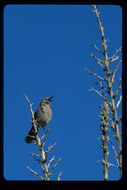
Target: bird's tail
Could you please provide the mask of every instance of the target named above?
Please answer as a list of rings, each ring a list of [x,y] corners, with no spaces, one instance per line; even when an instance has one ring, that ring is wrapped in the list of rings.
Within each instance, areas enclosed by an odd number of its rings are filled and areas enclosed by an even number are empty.
[[[33,139],[34,141],[36,137],[36,133],[33,125],[32,127],[27,135],[25,139],[26,143],[32,143]]]

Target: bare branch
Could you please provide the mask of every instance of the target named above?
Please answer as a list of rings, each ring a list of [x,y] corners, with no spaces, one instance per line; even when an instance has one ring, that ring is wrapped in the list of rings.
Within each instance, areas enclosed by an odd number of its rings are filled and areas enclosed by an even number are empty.
[[[117,110],[122,99],[122,95],[121,95],[117,103],[116,108]]]
[[[102,40],[102,44],[104,49],[104,54],[106,62],[108,60],[107,51],[107,47],[106,43],[107,41],[105,39],[104,29],[99,17],[99,13],[100,14],[97,10],[97,9],[96,5],[92,5],[94,9],[93,12],[96,14],[97,20],[98,23],[100,28]],[[104,66],[108,66],[109,63],[107,62],[104,64],[108,64]]]
[[[61,160],[61,158],[59,158],[55,164],[53,166],[50,172],[52,175],[52,173],[56,166]]]
[[[28,154],[34,157],[40,157],[42,155],[40,154],[30,153]]]
[[[109,62],[111,63],[119,59],[119,56],[118,56],[114,58]]]
[[[95,56],[97,55],[91,54],[91,56],[95,58],[97,61],[96,65],[97,64],[100,65],[104,70],[104,64],[103,66],[104,62],[103,59],[100,59]]]
[[[109,90],[104,87],[101,82],[96,82],[96,84],[100,86],[100,89],[106,90],[104,91],[108,93],[109,94],[110,94]]]
[[[41,144],[41,151],[46,141],[46,137],[45,140],[44,138]]]
[[[35,122],[33,109],[32,111],[32,105],[29,100],[25,93],[23,92],[24,95],[29,105],[31,114],[32,114],[32,121],[35,131],[36,135],[37,133],[37,128]]]
[[[101,77],[95,73],[91,71],[87,68],[85,68],[86,72],[87,70],[89,74],[94,76],[98,78],[99,79],[104,81],[106,79]]]
[[[96,15],[98,24],[99,24],[99,28],[101,32],[102,42],[102,44],[104,51],[102,51],[105,58],[99,59],[94,55],[91,55],[98,61],[96,62],[102,63],[103,67],[104,65],[103,71],[105,72],[106,76],[105,78],[99,79],[106,82],[107,90],[103,89],[103,85],[100,85],[100,89],[102,89],[100,92],[92,88],[90,91],[94,91],[106,101],[110,107],[110,114],[111,112],[113,122],[111,123],[114,125],[110,126],[113,128],[113,132],[116,134],[114,135],[116,139],[118,151],[118,166],[120,170],[120,176],[122,176],[122,150],[121,135],[119,127],[119,123],[121,120],[121,116],[118,120],[117,111],[117,110],[122,100],[122,96],[121,95],[116,105],[115,99],[118,94],[119,90],[121,87],[121,79],[115,93],[113,92],[113,88],[114,80],[117,69],[118,69],[121,62],[121,59],[120,61],[115,67],[115,69],[111,72],[109,69],[109,64],[116,61],[117,60],[119,60],[118,52],[121,51],[121,48],[117,49],[111,58],[110,56],[108,59],[107,48],[107,42],[105,38],[104,29],[104,28],[101,22],[99,15],[100,14],[97,9],[96,5],[92,5],[94,9],[93,11]],[[86,69],[90,74],[96,76],[96,74],[92,72],[87,69]],[[104,92],[106,92],[109,94],[110,98],[110,103],[107,98],[107,94]],[[95,49],[99,52],[101,53],[99,49],[94,44]],[[104,161],[103,164],[105,164]]]
[[[104,69],[103,63],[102,65],[100,62],[95,63],[99,65],[103,68],[101,69]]]
[[[106,101],[107,102],[110,107],[111,105],[111,104],[106,97],[106,95],[103,95],[101,94],[102,92],[101,93],[92,87],[91,88],[89,91],[94,91],[100,96],[105,100],[103,101]]]
[[[45,179],[36,172],[28,166],[26,166],[31,172],[37,176],[42,180],[43,180]]]
[[[110,166],[116,167],[116,165],[110,163]]]
[[[118,120],[118,123],[119,125],[120,121],[122,121],[122,116],[120,116]]]
[[[48,149],[44,152],[47,154],[56,144],[56,141],[54,144],[47,148]]]
[[[62,174],[62,171],[61,171],[58,176],[58,181],[62,180],[60,178]]]
[[[112,77],[111,82],[113,86],[114,80],[114,78],[117,70],[121,62],[119,62],[116,66],[114,70],[112,70],[114,71],[110,73],[113,74]]]
[[[109,142],[110,142],[115,155],[116,160],[118,165],[119,165],[119,161],[117,153],[115,148],[110,138]]]
[[[90,87],[92,88],[88,90],[90,91],[94,91],[100,96],[103,98],[102,94],[92,87]]]
[[[50,129],[45,130],[45,127],[44,129],[44,133],[45,131],[44,135],[39,139],[41,140],[45,138],[47,133],[49,133]]]
[[[97,60],[98,62],[103,63],[104,63],[104,60],[102,59],[97,58],[95,54],[91,54],[91,56]]]
[[[99,52],[104,55],[104,52],[103,52],[98,48],[97,47],[94,43],[92,43],[93,47]]]
[[[120,49],[116,49],[116,50],[112,57],[109,58],[110,62],[114,62],[115,60],[119,58],[119,56],[116,56],[118,53],[119,52],[122,50],[122,47],[118,48]]]
[[[51,163],[55,158],[55,156],[53,156],[50,160],[48,164],[48,168],[49,168]]]
[[[120,79],[117,89],[116,88],[116,93],[114,95],[114,100],[118,94],[119,91],[121,87],[121,84],[122,80]]]

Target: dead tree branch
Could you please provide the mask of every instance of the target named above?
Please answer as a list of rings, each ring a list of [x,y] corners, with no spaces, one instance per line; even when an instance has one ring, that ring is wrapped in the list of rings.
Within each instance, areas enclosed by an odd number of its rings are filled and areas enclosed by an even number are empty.
[[[116,71],[117,71],[121,62],[121,59],[120,61],[115,67],[113,71],[110,70],[110,64],[112,64],[114,62],[119,60],[119,58],[118,54],[121,50],[122,49],[121,47],[117,50],[115,52],[111,57],[108,57],[108,53],[107,48],[108,48],[107,43],[107,41],[105,37],[104,28],[99,16],[100,13],[98,11],[96,5],[92,5],[93,7],[93,11],[95,14],[97,19],[97,23],[99,24],[100,33],[101,33],[102,46],[103,50],[100,50],[94,43],[93,45],[96,50],[100,53],[103,54],[103,58],[98,58],[96,55],[92,54],[92,57],[94,57],[101,67],[102,68],[102,72],[105,77],[101,77],[97,74],[93,72],[88,69],[85,69],[89,74],[95,76],[99,81],[96,82],[97,85],[98,83],[101,90],[99,91],[93,88],[90,89],[90,91],[94,91],[108,104],[110,113],[112,117],[113,122],[113,126],[110,127],[113,129],[113,130],[117,145],[118,151],[117,156],[118,154],[118,165],[120,172],[120,176],[122,176],[122,144],[120,132],[119,122],[120,122],[122,117],[120,116],[118,120],[118,113],[117,111],[122,100],[122,95],[120,95],[118,102],[115,101],[119,91],[121,87],[121,78],[120,81],[116,88],[116,90],[115,94],[113,90],[114,86],[114,80],[116,75]]]

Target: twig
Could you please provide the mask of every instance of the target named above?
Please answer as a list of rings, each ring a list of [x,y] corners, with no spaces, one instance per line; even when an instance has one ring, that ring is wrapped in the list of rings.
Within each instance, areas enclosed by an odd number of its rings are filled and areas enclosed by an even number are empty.
[[[114,100],[118,94],[119,91],[121,87],[121,84],[122,80],[120,79],[118,86],[114,95]]]
[[[101,87],[99,88],[105,90],[109,95],[109,90],[103,86],[101,82],[97,82],[95,83]]]
[[[58,176],[58,181],[62,180],[60,178],[62,174],[62,171],[61,171]]]
[[[30,153],[28,154],[35,157],[36,155],[36,157],[40,157],[42,155],[40,154]]]
[[[121,120],[122,122],[122,116],[120,116],[118,120],[118,124]]]
[[[116,108],[117,110],[122,99],[122,95],[121,95],[117,103]]]
[[[50,160],[48,164],[48,168],[49,168],[51,163],[55,158],[55,156],[53,156]]]
[[[112,77],[111,82],[113,86],[114,80],[114,78],[117,70],[121,62],[119,62],[116,66],[114,70],[112,70],[114,71],[110,73],[113,74]]]
[[[102,59],[97,58],[96,55],[92,54],[90,55],[98,61],[98,62],[103,63],[104,63],[104,60]]]
[[[110,138],[109,142],[111,143],[111,146],[114,152],[117,163],[119,166],[119,162],[117,153],[115,148]]]
[[[106,62],[104,63],[107,64],[107,65],[105,65],[107,68],[108,65],[109,64],[108,61],[107,51],[107,47],[106,43],[107,41],[105,39],[104,29],[100,20],[99,15],[99,11],[98,13],[96,5],[92,5],[94,8],[93,12],[96,14],[97,20],[98,23],[100,28],[102,40],[102,44],[104,49],[104,54]]]
[[[94,76],[98,78],[99,79],[104,81],[105,79],[101,77],[95,73],[91,71],[87,68],[85,68],[86,72],[87,70],[89,74]]]
[[[48,149],[44,152],[47,153],[56,145],[56,141],[54,144],[47,148]]]
[[[94,43],[92,43],[93,47],[99,52],[104,55],[104,52],[103,52],[98,48],[97,47]]]
[[[32,114],[32,121],[35,131],[36,135],[37,133],[37,128],[35,122],[33,109],[32,111],[32,105],[29,100],[27,96],[26,96],[24,92],[23,93],[29,105],[31,114]]]
[[[116,60],[117,59],[119,59],[117,57],[119,56],[116,56],[118,52],[120,52],[122,49],[122,47],[118,48],[120,49],[116,49],[116,50],[112,57],[109,58],[110,62],[112,62]]]
[[[52,175],[52,173],[56,166],[61,160],[61,158],[59,158],[55,164],[53,166],[50,172]]]
[[[28,166],[26,166],[31,172],[37,176],[42,180],[43,180],[45,179],[36,172]]]
[[[100,96],[103,98],[102,94],[92,87],[90,87],[92,88],[88,90],[90,91],[94,91]]]
[[[95,91],[99,96],[103,98],[103,100],[107,102],[109,106],[110,105],[111,107],[111,104],[108,100],[105,95],[103,95],[95,89],[92,87],[90,87],[92,88],[88,90],[91,91]]]

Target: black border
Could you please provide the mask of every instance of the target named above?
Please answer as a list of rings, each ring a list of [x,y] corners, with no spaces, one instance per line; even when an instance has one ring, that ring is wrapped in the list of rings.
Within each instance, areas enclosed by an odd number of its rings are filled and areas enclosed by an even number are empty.
[[[91,0],[83,1],[77,1],[79,0],[72,1],[68,0],[64,1],[53,1],[49,0],[45,1],[39,0],[1,0],[0,3],[0,55],[0,81],[1,85],[0,96],[0,144],[0,183],[12,184],[15,182],[18,186],[19,182],[25,182],[25,184],[29,182],[36,185],[42,183],[41,181],[28,181],[9,180],[9,181],[4,179],[3,170],[3,153],[4,155],[3,148],[3,119],[4,108],[3,105],[3,101],[4,95],[3,97],[4,85],[4,78],[3,55],[4,51],[3,50],[3,36],[4,38],[3,27],[4,8],[6,5],[17,4],[62,4],[79,4],[86,5],[90,4],[103,5],[120,5],[122,8],[122,48],[123,46],[122,55],[123,64],[122,67],[122,93],[123,97],[122,104],[122,134],[123,140],[122,138],[123,148],[123,171],[122,178],[118,181],[110,181],[104,182],[106,181],[79,181],[82,184],[82,182],[85,183],[84,182],[89,185],[92,183],[98,184],[98,182],[103,185],[103,183],[107,184],[109,183],[111,186],[111,183],[121,185],[121,182],[123,182],[127,181],[127,2],[126,0],[123,2],[119,0],[114,0],[116,1],[110,0],[104,1],[100,0],[96,1],[95,0],[89,1]],[[53,185],[55,181],[52,181],[48,182],[43,182],[43,185],[48,183]],[[64,184],[62,183],[66,181],[60,181],[56,183],[59,184]],[[78,181],[74,181],[73,182],[74,184],[78,182]]]

